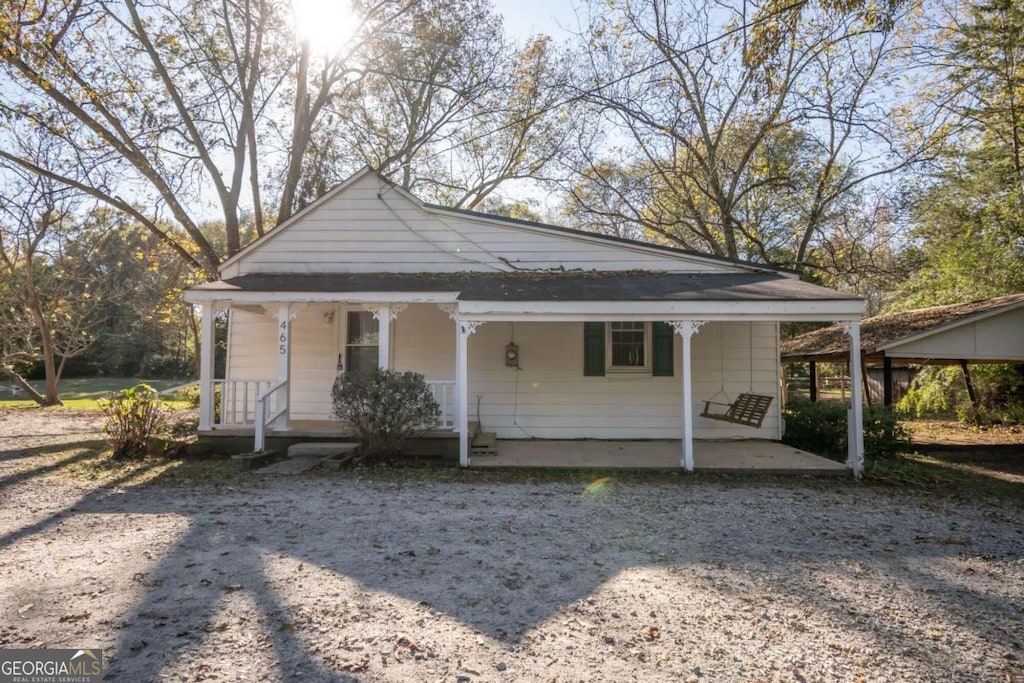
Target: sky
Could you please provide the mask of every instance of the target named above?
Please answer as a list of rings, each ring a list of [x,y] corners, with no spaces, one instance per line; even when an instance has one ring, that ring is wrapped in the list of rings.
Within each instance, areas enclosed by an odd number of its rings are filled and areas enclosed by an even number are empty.
[[[520,41],[539,33],[544,33],[557,39],[568,37],[578,28],[577,11],[581,4],[580,0],[493,0],[495,8],[503,15],[507,32]]]

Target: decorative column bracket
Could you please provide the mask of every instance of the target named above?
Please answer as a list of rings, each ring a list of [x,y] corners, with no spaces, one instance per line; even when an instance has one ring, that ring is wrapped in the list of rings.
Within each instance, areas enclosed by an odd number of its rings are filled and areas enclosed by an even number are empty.
[[[698,332],[701,327],[706,324],[707,321],[700,321],[685,320],[681,321],[668,321],[668,323],[673,329],[676,334],[685,337],[691,337]]]
[[[459,320],[458,323],[460,331],[463,335],[469,336],[475,333],[477,328],[487,321],[473,320]]]
[[[364,310],[371,313],[375,320],[380,321],[386,310],[389,311],[391,320],[393,320],[408,307],[408,304],[402,303],[395,303],[391,304],[364,304],[363,307]]]
[[[310,305],[305,303],[292,303],[276,307],[268,306],[264,307],[263,315],[273,319],[279,322],[281,319],[281,310],[287,310],[288,323],[293,321]]]

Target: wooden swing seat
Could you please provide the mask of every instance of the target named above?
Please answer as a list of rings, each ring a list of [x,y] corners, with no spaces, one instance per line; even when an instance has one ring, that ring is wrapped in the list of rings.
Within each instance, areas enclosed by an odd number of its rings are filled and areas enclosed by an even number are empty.
[[[772,396],[745,393],[738,395],[732,403],[728,404],[711,401],[705,401],[702,417],[753,427],[760,428],[773,398]],[[725,412],[711,412],[711,405],[726,406]]]

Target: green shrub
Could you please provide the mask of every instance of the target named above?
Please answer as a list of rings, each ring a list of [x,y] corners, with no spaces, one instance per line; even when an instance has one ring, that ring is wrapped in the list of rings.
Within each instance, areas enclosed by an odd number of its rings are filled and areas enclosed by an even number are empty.
[[[187,405],[188,408],[195,409],[199,407],[200,403],[200,389],[199,385],[195,384],[186,387],[177,393],[176,396]]]
[[[356,430],[364,443],[366,457],[377,457],[398,452],[404,440],[420,431],[429,429],[436,425],[440,408],[421,374],[382,369],[369,372],[348,372],[336,379],[332,389],[333,412],[339,419],[349,422]]]
[[[806,451],[831,457],[845,456],[847,435],[847,407],[843,404],[830,401],[790,401],[784,410],[785,428],[783,442]]]
[[[909,431],[899,420],[899,414],[890,407],[882,406],[865,407],[863,419],[864,425],[864,435],[865,457],[875,459],[892,458],[902,453],[909,452],[911,445],[911,435]]]
[[[955,418],[963,422],[974,422],[976,417],[974,408],[970,403],[960,366],[926,366],[918,371],[909,390],[897,405],[898,411],[917,417]],[[1021,424],[1024,417],[1024,369],[1020,366],[1000,364],[973,364],[970,369],[979,406],[977,417],[982,424]]]
[[[116,459],[126,459],[141,458],[147,454],[147,440],[157,433],[166,420],[167,414],[160,402],[158,394],[149,385],[141,384],[134,387],[122,390],[99,401],[99,406],[107,417],[104,428],[113,449],[112,457]]]
[[[844,461],[848,451],[847,442],[847,404],[828,401],[816,402],[804,401],[791,401],[785,410],[785,431],[783,442],[803,450]],[[865,407],[863,416],[865,458],[888,458],[907,451],[910,445],[910,434],[899,421],[897,414],[889,408],[881,406]]]

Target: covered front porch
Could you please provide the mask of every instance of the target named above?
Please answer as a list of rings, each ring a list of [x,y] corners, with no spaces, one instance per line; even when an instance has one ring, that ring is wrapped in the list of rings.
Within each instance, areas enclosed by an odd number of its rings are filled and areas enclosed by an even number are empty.
[[[718,439],[774,445],[783,431],[779,391],[778,323],[793,320],[840,320],[846,324],[852,348],[858,348],[859,299],[823,300],[799,282],[772,276],[570,273],[538,274],[473,274],[415,277],[373,274],[371,291],[364,276],[252,276],[189,290],[187,299],[203,306],[203,339],[213,339],[215,310],[230,310],[227,370],[223,377],[214,376],[212,345],[202,344],[200,430],[208,434],[252,433],[256,450],[262,450],[267,436],[299,436],[313,422],[340,435],[341,425],[330,421],[330,387],[340,367],[358,363],[423,373],[441,407],[439,430],[457,439],[460,466],[488,466],[488,456],[474,457],[474,421],[500,440],[499,455],[529,460],[522,444],[552,444],[540,466],[558,466],[561,460],[598,458],[598,451],[623,440],[657,439],[658,449],[648,454],[654,467],[673,466],[694,471],[702,448],[708,465],[749,449],[702,446]],[[771,409],[752,424],[714,420],[702,415],[705,400],[725,400],[745,394],[771,399]],[[854,396],[849,411],[849,469],[859,475],[863,461],[859,396]],[[561,443],[595,443],[594,449],[560,448]]]

